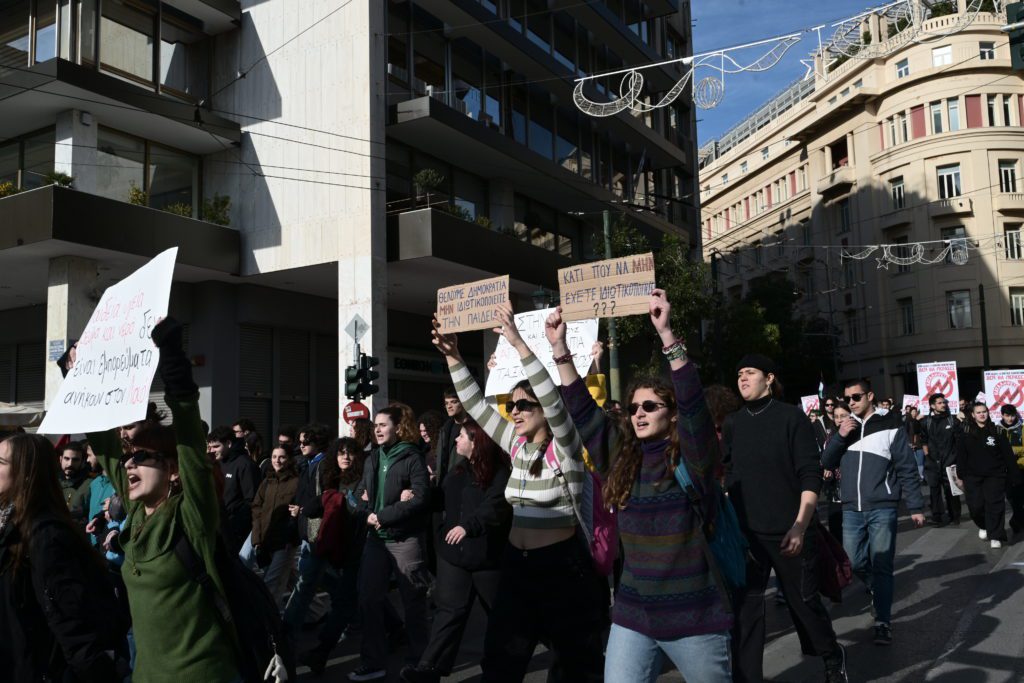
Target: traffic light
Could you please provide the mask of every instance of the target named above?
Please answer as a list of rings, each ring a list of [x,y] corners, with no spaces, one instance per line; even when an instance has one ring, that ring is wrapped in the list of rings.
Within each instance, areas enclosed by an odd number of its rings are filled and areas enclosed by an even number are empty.
[[[358,360],[358,365],[348,366],[345,371],[345,395],[352,400],[358,400],[372,395],[378,392],[380,388],[372,383],[380,377],[379,372],[372,369],[380,363],[378,358],[361,353]]]
[[[1011,66],[1014,71],[1020,72],[1024,71],[1024,26],[1015,26],[1024,22],[1024,3],[1020,2],[1005,4],[1007,25],[1003,30],[1009,29],[1009,45],[1011,57]]]

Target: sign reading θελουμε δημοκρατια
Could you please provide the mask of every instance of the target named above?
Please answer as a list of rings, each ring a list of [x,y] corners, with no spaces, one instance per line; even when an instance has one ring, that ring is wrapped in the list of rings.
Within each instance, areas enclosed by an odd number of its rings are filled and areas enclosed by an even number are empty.
[[[509,289],[509,277],[505,275],[489,279],[442,288],[437,291],[437,303],[435,315],[440,325],[440,333],[445,334],[492,328],[501,326],[499,310],[508,301]]]
[[[592,318],[606,318],[648,313],[650,296],[655,287],[655,268],[653,254],[647,253],[611,259],[564,268],[558,271],[562,316],[564,320],[571,321]]]

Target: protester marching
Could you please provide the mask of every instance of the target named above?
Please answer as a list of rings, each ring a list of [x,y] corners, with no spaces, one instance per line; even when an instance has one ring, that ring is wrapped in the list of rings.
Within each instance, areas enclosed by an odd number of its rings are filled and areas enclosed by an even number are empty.
[[[869,596],[874,648],[903,643],[910,635],[894,629],[899,533],[924,525],[926,493],[934,527],[959,524],[961,494],[980,538],[993,551],[1007,543],[1006,500],[1014,538],[1024,527],[1024,481],[1020,415],[1013,405],[966,404],[960,419],[941,392],[900,409],[893,399],[879,399],[869,379],[853,379],[790,404],[775,359],[749,352],[735,363],[734,387],[701,384],[700,368],[673,323],[673,304],[640,257],[620,269],[649,285],[614,289],[626,314],[646,317],[660,371],[635,374],[619,401],[606,395],[600,370],[603,347],[576,322],[586,312],[567,304],[521,319],[498,284],[450,287],[426,336],[443,358],[452,384],[419,414],[395,401],[350,421],[349,437],[322,423],[278,427],[269,447],[248,417],[209,428],[202,418],[197,386],[176,319],[158,317],[147,330],[156,355],[148,370],[161,380],[169,416],[150,402],[116,414],[138,418],[115,421],[99,413],[51,419],[85,430],[83,441],[12,432],[0,440],[0,611],[10,634],[0,644],[15,681],[208,681],[215,683],[304,680],[439,682],[457,671],[471,622],[479,626],[481,681],[526,681],[539,651],[547,651],[548,681],[655,682],[669,669],[690,683],[765,681],[768,586],[794,626],[799,650],[826,683],[857,680],[849,635],[838,633],[831,606],[862,589]],[[486,390],[461,355],[460,336],[468,327],[492,330],[501,342],[488,368],[503,404]],[[87,382],[93,350],[86,347],[57,361],[70,393]],[[331,655],[341,646],[359,653],[343,672]],[[451,297],[465,303],[465,319],[445,305]]]

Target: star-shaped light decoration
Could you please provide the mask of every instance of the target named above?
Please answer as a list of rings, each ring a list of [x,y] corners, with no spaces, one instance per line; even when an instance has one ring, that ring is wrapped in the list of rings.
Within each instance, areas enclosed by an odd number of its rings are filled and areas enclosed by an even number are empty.
[[[888,270],[889,265],[890,263],[886,255],[880,257],[876,257],[877,264],[877,269],[884,269]]]

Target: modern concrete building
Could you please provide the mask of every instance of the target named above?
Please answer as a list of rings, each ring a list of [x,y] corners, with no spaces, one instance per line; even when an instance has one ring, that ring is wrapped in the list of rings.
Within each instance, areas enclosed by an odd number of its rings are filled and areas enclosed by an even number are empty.
[[[437,406],[447,375],[428,339],[436,288],[507,272],[521,309],[555,291],[556,268],[597,257],[602,209],[622,211],[651,235],[682,231],[697,248],[695,116],[687,100],[654,115],[592,120],[578,113],[570,99],[575,76],[691,53],[689,8],[686,0],[613,0],[587,4],[525,0],[317,0],[299,3],[282,0],[2,0],[0,7],[0,179],[0,223],[0,401],[42,402],[57,389],[60,374],[48,360],[78,336],[102,290],[168,246],[180,246],[170,312],[185,322],[206,418],[212,425],[250,416],[264,432],[279,424],[339,420],[339,375],[353,356],[353,342],[343,331],[355,314],[370,323],[361,348],[382,359],[379,400],[400,399],[419,409]],[[467,335],[463,345],[471,364],[481,369],[488,341],[479,333]],[[647,74],[653,89],[667,91],[679,76],[671,66]],[[611,84],[595,79],[588,96],[607,97]]]
[[[868,377],[887,394],[917,393],[915,363],[954,360],[960,369],[962,396],[973,397],[981,387],[981,368],[1020,367],[1024,362],[1024,187],[1020,187],[1024,144],[1024,81],[1011,69],[1004,15],[982,12],[960,27],[967,3],[961,2],[959,12],[925,21],[922,28],[935,38],[920,42],[907,39],[876,16],[865,15],[863,29],[886,56],[834,63],[826,76],[819,58],[816,77],[797,82],[719,139],[707,143],[699,152],[704,257],[717,260],[720,291],[738,299],[751,279],[775,270],[786,272],[802,294],[799,314],[829,320],[840,335],[840,378]],[[843,257],[844,253],[864,256],[869,245],[893,245],[888,253],[905,261],[880,267],[881,248],[862,261]],[[917,248],[930,263],[914,263]]]

